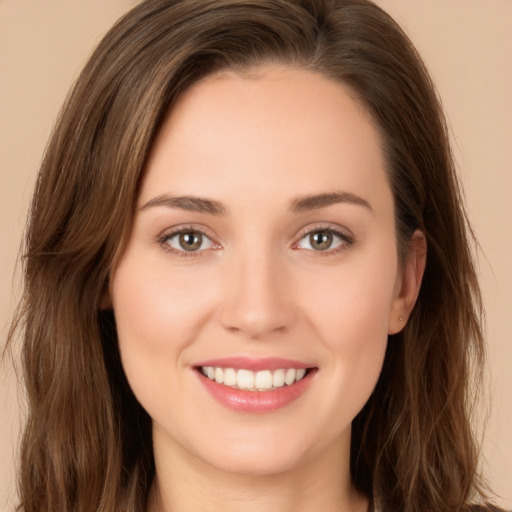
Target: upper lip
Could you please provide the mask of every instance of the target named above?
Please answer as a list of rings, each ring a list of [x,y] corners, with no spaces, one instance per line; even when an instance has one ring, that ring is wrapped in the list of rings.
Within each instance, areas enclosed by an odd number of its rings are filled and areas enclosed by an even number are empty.
[[[295,360],[271,357],[263,358],[239,357],[230,357],[206,360],[195,364],[194,367],[214,367],[227,368],[244,369],[254,371],[288,369],[299,369],[303,368],[306,369],[314,367],[314,365]]]

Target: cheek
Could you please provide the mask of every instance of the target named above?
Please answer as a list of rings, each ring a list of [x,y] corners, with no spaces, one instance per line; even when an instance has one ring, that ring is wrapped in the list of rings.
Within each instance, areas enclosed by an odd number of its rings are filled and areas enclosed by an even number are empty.
[[[373,390],[381,371],[388,340],[388,320],[395,293],[396,272],[389,270],[397,267],[397,259],[392,251],[388,255],[383,251],[380,255],[338,268],[323,277],[316,275],[316,279],[309,279],[304,284],[308,291],[309,301],[302,303],[308,308],[310,323],[314,325],[320,341],[329,355],[328,370],[332,373],[333,386],[343,399],[344,404],[354,416],[364,404]]]
[[[143,261],[132,258],[128,254],[126,260],[120,264],[113,279],[112,294],[114,298],[114,306],[120,344],[137,344],[148,350],[179,350],[180,345],[186,345],[199,327],[212,299],[212,294],[193,273],[166,267],[151,261]]]
[[[183,354],[195,338],[206,320],[212,301],[211,292],[205,289],[200,280],[194,279],[193,274],[164,267],[146,259],[134,258],[128,253],[118,266],[112,280],[112,296],[122,364],[129,383],[138,399],[148,411],[159,410],[166,402],[166,389],[175,388],[184,374],[181,371],[185,365]]]
[[[389,314],[396,294],[397,260],[394,252],[382,250],[367,254],[359,259],[357,254],[352,260],[335,268],[318,271],[303,282],[302,296],[308,295],[308,299],[303,301],[304,307],[308,309],[317,326],[326,331],[326,337],[336,344],[351,341],[362,348],[376,338],[387,338]]]

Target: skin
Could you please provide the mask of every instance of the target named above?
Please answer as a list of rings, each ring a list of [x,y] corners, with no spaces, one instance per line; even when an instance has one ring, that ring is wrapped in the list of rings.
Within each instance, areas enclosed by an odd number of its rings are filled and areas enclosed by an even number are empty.
[[[152,418],[156,475],[148,510],[178,512],[204,510],[276,512],[366,510],[368,502],[353,489],[349,471],[351,423],[372,392],[381,371],[388,335],[401,329],[415,302],[425,262],[425,243],[421,233],[415,233],[403,268],[399,263],[396,247],[393,199],[387,179],[378,132],[350,89],[311,72],[272,64],[243,75],[228,72],[207,78],[186,91],[167,119],[153,147],[140,192],[133,228],[126,248],[112,276],[109,300],[115,312],[122,362],[132,390]],[[242,413],[225,407],[204,390],[194,366],[200,361],[233,356],[286,358],[302,361],[318,369],[306,391],[297,400],[278,410],[261,414]],[[205,233],[199,250],[186,252],[172,232],[178,228]],[[219,212],[193,211],[185,202],[162,201],[162,197],[196,197],[217,202]],[[308,234],[331,229],[340,233],[325,250],[312,245]],[[346,193],[314,207],[305,200],[299,210],[296,202],[311,195]]]

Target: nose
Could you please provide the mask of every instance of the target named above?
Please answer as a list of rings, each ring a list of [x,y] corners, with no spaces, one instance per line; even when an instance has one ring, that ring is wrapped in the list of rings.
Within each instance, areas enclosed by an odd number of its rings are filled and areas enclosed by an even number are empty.
[[[291,297],[292,291],[283,265],[279,265],[276,257],[272,257],[271,251],[256,253],[232,259],[226,266],[226,276],[222,292],[223,296],[220,318],[221,323],[225,329],[245,336],[252,339],[261,339],[272,333],[282,332],[289,329],[294,319],[294,309]]]

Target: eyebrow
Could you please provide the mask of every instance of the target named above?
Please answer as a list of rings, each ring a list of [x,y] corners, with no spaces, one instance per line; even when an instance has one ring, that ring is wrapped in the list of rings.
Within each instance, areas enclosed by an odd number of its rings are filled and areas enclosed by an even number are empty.
[[[138,209],[145,210],[152,207],[162,206],[190,211],[215,215],[226,215],[226,208],[219,202],[214,200],[192,196],[180,196],[178,197],[165,195],[161,195],[150,200]]]
[[[150,200],[138,209],[145,210],[149,208],[161,206],[214,215],[225,215],[227,212],[226,208],[219,202],[215,200],[193,196],[178,196],[160,195]],[[346,192],[331,192],[305,196],[297,198],[291,201],[291,211],[298,213],[324,208],[335,204],[346,203],[365,207],[369,211],[373,212],[371,205],[364,199],[352,193]]]
[[[335,204],[344,203],[352,204],[365,207],[373,213],[373,209],[369,202],[359,196],[349,192],[331,192],[297,198],[292,201],[291,206],[292,211],[299,213],[312,210],[324,208]]]

